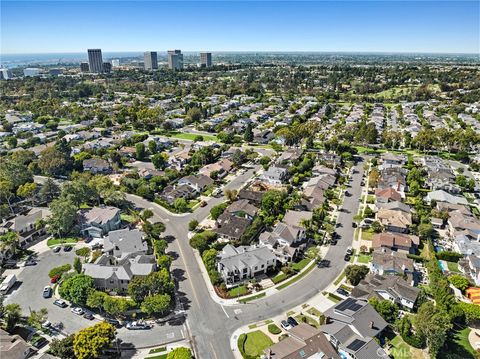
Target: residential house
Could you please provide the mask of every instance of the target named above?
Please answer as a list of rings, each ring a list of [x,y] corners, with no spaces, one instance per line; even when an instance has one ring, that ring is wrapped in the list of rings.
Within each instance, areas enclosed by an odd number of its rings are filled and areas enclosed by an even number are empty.
[[[463,273],[472,280],[472,281],[476,286],[480,286],[480,258],[476,255],[469,255],[465,258],[460,260],[459,263],[459,267],[462,272]]]
[[[181,178],[178,182],[179,185],[187,185],[193,188],[198,192],[202,192],[209,186],[213,185],[214,181],[209,177],[205,175],[201,174],[196,174],[198,175],[191,175]]]
[[[111,231],[104,241],[103,255],[98,258],[94,263],[85,263],[83,266],[83,273],[93,278],[95,288],[108,291],[114,291],[120,293],[126,293],[130,281],[137,276],[144,277],[157,270],[155,256],[148,253],[149,249],[147,244],[144,240],[145,236],[143,232],[137,229],[134,230],[124,229],[123,230]]]
[[[399,201],[403,200],[401,194],[394,189],[390,187],[386,187],[388,188],[381,188],[383,189],[378,188],[375,190],[375,194],[377,203],[387,203],[395,201]]]
[[[378,182],[377,187],[381,189],[390,187],[394,189],[401,194],[402,198],[405,196],[406,184],[406,176],[407,172],[404,168],[398,167],[392,167],[386,168],[381,170],[380,174],[380,178]]]
[[[412,275],[415,270],[413,264],[413,260],[407,257],[407,253],[394,251],[388,248],[379,248],[373,251],[372,260],[370,263],[370,269],[372,273],[383,275],[391,274],[398,275]]]
[[[333,153],[327,152],[319,154],[318,158],[320,162],[320,163],[325,164],[330,167],[335,168],[339,167],[341,164],[341,158],[340,156]]]
[[[323,165],[317,165],[312,168],[312,176],[315,177],[321,176],[324,175],[330,175],[334,177],[336,177],[337,173],[338,172],[334,169],[327,167]]]
[[[285,181],[287,177],[288,173],[286,168],[273,166],[270,166],[268,170],[263,173],[260,177],[261,181],[262,181],[271,185],[282,185]]]
[[[80,225],[82,235],[96,238],[100,238],[112,231],[119,229],[121,224],[120,209],[110,206],[102,206],[100,207],[96,207],[85,209],[80,209],[78,212],[78,221]]]
[[[387,168],[397,167],[401,167],[405,164],[406,160],[405,156],[401,154],[386,153],[381,156],[381,158],[382,166],[381,164],[382,169]]]
[[[168,186],[164,188],[160,197],[168,203],[168,204],[173,205],[176,199],[181,198],[188,200],[193,198],[199,193],[195,188],[191,186],[186,184],[181,184],[183,185],[178,185]]]
[[[215,229],[214,230],[217,234],[220,240],[227,241],[235,240],[239,241],[246,231],[250,224],[251,220],[245,217],[240,217],[227,212],[225,212],[219,216],[217,220]]]
[[[37,351],[34,347],[27,343],[20,335],[16,334],[12,335],[0,328],[0,351],[2,359],[26,359],[33,356]]]
[[[421,289],[412,286],[408,283],[400,276],[383,276],[371,273],[354,288],[351,293],[351,297],[367,300],[371,298],[376,298],[380,300],[388,300],[402,307],[412,311]]]
[[[395,251],[402,251],[408,253],[414,254],[418,247],[420,241],[418,236],[413,235],[409,235],[391,232],[384,232],[373,235],[372,248],[376,249],[379,248],[388,248]]]
[[[231,170],[233,166],[233,162],[226,158],[222,158],[224,159],[220,159],[217,163],[209,164],[201,168],[199,171],[200,174],[211,177],[212,173],[216,173],[218,178],[222,178],[226,176]]]
[[[46,208],[33,208],[26,213],[18,215],[14,218],[5,222],[0,228],[0,233],[8,231],[13,231],[19,234],[19,247],[23,248],[27,248],[30,244],[35,242],[39,237],[46,234],[46,227],[40,221],[45,219],[50,215],[50,211]]]
[[[357,359],[369,359],[381,357],[387,358],[388,356],[384,351],[377,343],[375,338],[378,338],[388,325],[388,324],[367,301],[353,298],[348,298],[338,303],[333,307],[328,309],[324,314],[326,318],[326,322],[320,329],[327,337],[342,358]]]
[[[93,174],[108,174],[112,172],[112,168],[109,163],[109,162],[103,159],[99,158],[93,158],[91,159],[87,159],[83,160],[83,170],[91,172]]]
[[[259,210],[258,208],[251,204],[248,200],[244,199],[239,199],[241,200],[237,200],[232,203],[226,208],[226,212],[227,212],[238,217],[244,217],[250,220],[251,220],[255,217]]]
[[[249,189],[241,189],[238,193],[237,198],[241,200],[242,199],[248,200],[251,204],[257,207],[261,207],[262,198],[264,194],[264,192],[251,190]]]
[[[227,288],[232,287],[239,284],[239,283],[261,274],[265,274],[268,270],[275,268],[277,264],[277,258],[267,247],[245,246],[234,247],[228,244],[227,244],[217,258],[217,269],[226,284]]]
[[[299,148],[290,148],[282,153],[278,158],[276,162],[281,165],[292,164],[299,160],[302,156],[303,150]]]
[[[435,190],[437,191],[433,191],[429,192],[425,198],[426,202],[430,204],[432,201],[439,202],[446,202],[450,204],[455,204],[468,205],[468,201],[463,197],[455,196],[443,190]]]
[[[313,327],[305,323],[301,323],[290,329],[288,333],[288,337],[271,346],[264,350],[263,359],[288,359],[309,358],[313,359],[317,358],[326,359],[339,359],[341,358],[321,330]]]
[[[185,148],[169,156],[168,161],[169,166],[175,169],[180,170],[190,161],[191,157],[190,153],[189,148]]]
[[[377,202],[376,205],[377,210],[383,209],[386,210],[400,211],[407,214],[411,214],[412,211],[410,207],[406,204],[402,202],[396,201],[392,201],[394,202],[389,202],[385,203]]]
[[[396,210],[385,209],[381,208],[376,215],[377,219],[385,229],[385,230],[393,232],[408,233],[408,227],[412,225],[412,218],[411,214]]]

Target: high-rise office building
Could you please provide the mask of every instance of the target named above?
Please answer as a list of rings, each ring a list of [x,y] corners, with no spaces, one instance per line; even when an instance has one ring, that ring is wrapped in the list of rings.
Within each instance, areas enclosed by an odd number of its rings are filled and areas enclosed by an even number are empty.
[[[148,51],[144,52],[144,69],[147,70],[151,70],[158,69],[158,63],[157,56],[157,52],[151,51]]]
[[[112,64],[109,62],[104,62],[103,65],[103,72],[106,73],[110,73],[112,69]]]
[[[95,73],[103,73],[104,69],[103,64],[102,52],[101,49],[88,49],[88,56],[89,68],[90,72]]]
[[[201,67],[211,67],[212,65],[212,56],[211,52],[201,52],[200,55],[200,63]]]
[[[80,64],[80,68],[81,72],[89,72],[89,64],[87,62],[83,62]]]
[[[177,70],[183,69],[183,55],[180,50],[169,50],[168,53],[168,66],[170,69]]]
[[[11,70],[6,68],[2,68],[1,70],[0,68],[0,79],[8,80],[13,78],[13,74]]]

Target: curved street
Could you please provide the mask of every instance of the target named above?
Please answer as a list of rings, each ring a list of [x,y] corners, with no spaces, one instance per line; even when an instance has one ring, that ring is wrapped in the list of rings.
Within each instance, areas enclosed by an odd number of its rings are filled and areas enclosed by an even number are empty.
[[[342,210],[339,214],[338,220],[339,226],[336,230],[340,237],[337,245],[330,247],[325,257],[332,265],[328,268],[315,268],[302,279],[273,295],[245,304],[240,304],[236,306],[222,306],[213,301],[202,276],[203,265],[198,264],[193,251],[188,242],[188,222],[194,218],[200,221],[207,217],[211,208],[222,201],[222,198],[211,198],[205,207],[200,207],[192,213],[180,216],[171,214],[158,205],[136,196],[127,195],[127,199],[139,207],[152,209],[154,216],[153,221],[158,220],[164,222],[166,226],[166,234],[177,238],[169,244],[168,251],[173,253],[172,272],[179,284],[177,293],[185,311],[192,341],[196,352],[199,358],[225,359],[234,357],[230,347],[230,337],[235,330],[244,325],[278,315],[308,300],[321,292],[340,274],[345,266],[344,257],[346,248],[352,244],[354,233],[352,226],[353,218],[357,212],[361,194],[361,181],[363,174],[363,162],[359,161],[353,168],[353,172],[349,190],[351,195],[345,197]],[[253,176],[255,170],[261,168],[258,166],[235,178],[224,189],[238,189]]]

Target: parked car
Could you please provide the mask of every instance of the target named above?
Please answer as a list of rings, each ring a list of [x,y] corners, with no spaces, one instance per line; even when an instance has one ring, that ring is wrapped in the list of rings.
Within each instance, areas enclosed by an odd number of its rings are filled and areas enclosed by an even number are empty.
[[[125,327],[129,330],[146,330],[151,328],[151,326],[145,322],[143,321],[135,321],[133,322],[128,322]]]
[[[336,245],[338,241],[336,239],[332,238],[332,240],[330,242],[331,245]]]
[[[298,323],[293,317],[289,316],[287,319],[287,322],[293,327],[294,327],[298,325]]]
[[[320,260],[317,265],[318,265],[319,268],[324,268],[329,267],[330,263],[330,262],[331,261],[323,259],[325,260]]]
[[[52,284],[57,283],[57,282],[60,278],[60,276],[58,275],[53,277],[52,277],[50,281]]]
[[[349,254],[345,254],[344,259],[344,260],[348,262],[349,260],[350,262],[351,256]]]
[[[93,320],[94,318],[93,314],[88,312],[84,314],[83,317],[84,318],[89,320]]]
[[[288,330],[292,329],[292,327],[286,320],[282,320],[281,322],[281,326],[283,329],[288,331]]]
[[[207,206],[207,202],[203,201],[200,202],[200,207],[204,207]]]
[[[37,339],[36,335],[39,336],[36,334],[35,334],[31,341],[32,345],[37,349],[39,349],[43,347],[47,344],[50,342],[45,338],[40,336]]]
[[[110,318],[106,318],[104,319],[107,323],[111,324],[117,328],[121,328],[122,326],[122,325],[118,320]]]
[[[357,228],[357,224],[354,222],[352,222],[352,228]]]
[[[45,288],[44,286],[43,293],[43,298],[49,298],[51,297],[53,292],[51,287],[50,286],[46,286]]]
[[[71,312],[77,315],[82,315],[84,314],[84,310],[81,308],[79,307],[75,307],[71,309]]]
[[[54,301],[53,304],[61,308],[66,308],[68,306],[66,302],[64,300],[58,299]]]
[[[351,294],[348,291],[340,287],[335,291],[339,294],[343,296],[349,297],[348,296]]]
[[[57,246],[53,248],[53,252],[56,253],[60,252],[61,248],[60,246]]]
[[[17,261],[12,259],[8,259],[10,260],[7,260],[2,264],[3,268],[8,269],[13,269],[17,267]]]
[[[68,252],[72,250],[73,248],[73,246],[67,245],[63,247],[63,250],[66,252]]]
[[[353,254],[353,248],[350,246],[348,246],[346,250],[346,254],[351,255]]]
[[[42,328],[48,328],[52,326],[51,322],[47,320],[45,321],[41,324]]]

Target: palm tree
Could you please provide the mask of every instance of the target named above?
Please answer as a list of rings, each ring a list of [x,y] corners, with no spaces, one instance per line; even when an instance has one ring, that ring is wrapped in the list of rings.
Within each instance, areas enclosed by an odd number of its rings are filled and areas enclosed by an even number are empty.
[[[19,237],[17,233],[15,232],[7,232],[7,233],[1,236],[0,237],[0,250],[3,251],[9,250],[14,254],[15,254],[18,247],[19,241]]]

